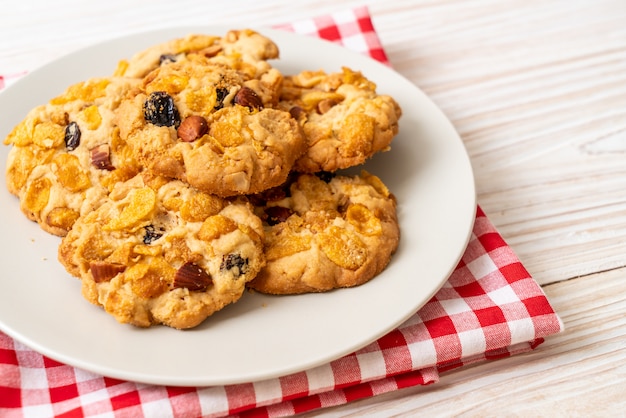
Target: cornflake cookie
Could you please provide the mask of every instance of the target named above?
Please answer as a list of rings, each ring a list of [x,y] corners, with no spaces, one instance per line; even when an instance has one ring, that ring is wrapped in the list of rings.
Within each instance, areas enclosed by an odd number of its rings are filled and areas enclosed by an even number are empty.
[[[12,146],[7,159],[6,182],[9,191],[20,198],[20,208],[28,218],[39,223],[43,230],[59,236],[65,235],[80,215],[93,209],[117,181],[123,181],[132,177],[139,171],[139,167],[121,138],[114,122],[114,113],[125,94],[139,84],[139,80],[120,77],[90,79],[71,86],[65,92],[48,103],[34,108],[13,130],[5,139],[4,143]]]
[[[342,72],[328,74],[322,71],[304,71],[296,75],[284,77],[281,97],[278,107],[288,111],[301,123],[307,142],[307,151],[295,164],[295,171],[312,173],[322,171],[333,171],[362,164],[375,153],[388,150],[393,137],[398,133],[398,121],[402,113],[400,106],[391,96],[376,94],[376,85],[360,73],[344,67]]]
[[[279,97],[282,78],[280,71],[272,67],[268,60],[279,58],[279,50],[276,44],[270,39],[250,29],[232,30],[222,37],[212,35],[196,34],[191,34],[184,37],[171,40],[151,47],[134,55],[129,61],[123,60],[119,63],[114,75],[122,75],[126,77],[144,77],[157,68],[185,59],[186,57],[201,56],[211,63],[228,67],[246,76],[246,84],[258,94],[262,94],[263,103],[276,105]]]
[[[192,34],[152,46],[136,54],[129,60],[121,60],[115,74],[130,77],[143,77],[153,70],[166,63],[177,61],[189,55],[200,55],[206,57],[212,62],[226,65],[247,75],[252,78],[256,78],[272,70],[271,65],[266,61],[279,58],[279,48],[272,40],[250,29],[228,31],[223,37],[214,35]]]
[[[79,219],[59,247],[59,260],[71,274],[81,278],[83,296],[92,303],[101,306],[120,322],[146,327],[157,323],[180,329],[195,327],[213,313],[241,298],[246,282],[253,279],[264,263],[262,248],[263,227],[259,218],[254,215],[248,203],[225,200],[196,190],[179,181],[169,181],[160,177],[151,178],[145,172],[128,181],[117,185],[103,204],[96,210]]]
[[[358,176],[334,176],[330,173],[306,174],[295,174],[283,187],[270,190],[250,198],[256,206],[256,212],[264,221],[266,236],[264,246],[267,264],[247,287],[263,293],[276,294],[293,294],[328,291],[332,289],[356,286],[369,281],[384,269],[397,248],[400,234],[397,220],[395,199],[379,178],[364,171]]]
[[[204,191],[225,197],[234,195],[258,192],[284,182],[295,161],[304,151],[304,139],[299,125],[288,112],[267,107],[266,97],[271,101],[271,94],[267,95],[261,90],[254,90],[256,83],[248,84],[248,79],[241,73],[224,66],[211,64],[206,57],[191,55],[157,69],[147,75],[139,92],[121,104],[118,114],[121,137],[126,140],[141,163],[156,174],[182,180]]]

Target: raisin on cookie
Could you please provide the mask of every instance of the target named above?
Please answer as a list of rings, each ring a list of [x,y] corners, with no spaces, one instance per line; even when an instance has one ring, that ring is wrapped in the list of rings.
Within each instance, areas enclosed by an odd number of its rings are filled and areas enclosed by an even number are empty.
[[[247,282],[253,279],[264,263],[262,248],[263,227],[260,219],[253,214],[252,207],[246,202],[227,200],[201,192],[181,182],[152,176],[145,172],[125,182],[117,184],[105,202],[96,210],[80,218],[59,246],[59,260],[71,274],[81,279],[83,296],[92,303],[100,306],[120,322],[146,327],[157,323],[180,329],[195,327],[215,312],[236,301],[242,296]]]
[[[397,220],[395,199],[379,178],[364,171],[358,176],[335,176],[329,173],[305,174],[293,174],[288,182],[281,186],[250,197],[257,214],[264,221],[265,231],[264,248],[267,264],[247,286],[257,291],[270,294],[295,294],[326,291],[360,285],[372,279],[386,267],[398,245],[400,234]]]
[[[39,106],[30,111],[5,139],[4,143],[12,146],[7,159],[6,182],[9,191],[20,198],[20,208],[28,218],[39,223],[42,229],[59,236],[65,235],[81,213],[91,210],[116,182],[131,178],[140,170],[137,162],[133,159],[114,122],[115,111],[126,94],[137,86],[140,80],[120,77],[90,79],[70,86],[65,92],[44,105]]]
[[[284,182],[295,161],[304,151],[304,139],[299,125],[288,112],[271,108],[263,92],[255,90],[257,83],[249,84],[247,76],[228,67],[212,64],[202,56],[192,55],[158,68],[147,75],[137,94],[122,103],[118,112],[121,137],[126,140],[144,166],[157,174],[182,180],[204,191],[225,197],[258,192]]]
[[[302,172],[334,171],[362,164],[375,153],[388,150],[393,138],[398,132],[398,122],[403,112],[397,102],[390,96],[377,94],[375,84],[360,73],[344,67],[343,71],[329,74],[322,71],[304,71],[296,75],[284,76],[281,96],[278,107],[288,111],[301,123],[307,143],[307,152],[295,163],[295,170]]]

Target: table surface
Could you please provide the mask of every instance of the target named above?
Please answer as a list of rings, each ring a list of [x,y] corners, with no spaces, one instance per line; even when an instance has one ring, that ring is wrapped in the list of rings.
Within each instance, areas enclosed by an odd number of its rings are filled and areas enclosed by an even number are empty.
[[[283,0],[212,2],[146,0],[93,2],[76,0],[0,0],[0,74],[9,75],[38,67],[66,53],[118,35],[175,25],[220,24],[235,27],[274,25],[367,4],[375,26],[394,68],[421,88],[448,116],[463,140],[472,161],[480,206],[540,285],[565,323],[566,331],[550,338],[534,352],[449,372],[435,385],[406,389],[309,414],[313,416],[385,415],[474,416],[531,415],[602,416],[623,414],[626,409],[626,0],[405,0],[391,1]]]

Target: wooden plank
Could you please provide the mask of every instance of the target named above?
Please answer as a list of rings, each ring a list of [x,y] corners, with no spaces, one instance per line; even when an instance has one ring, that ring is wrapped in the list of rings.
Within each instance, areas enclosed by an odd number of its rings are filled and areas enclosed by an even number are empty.
[[[538,282],[546,284],[626,265],[626,256],[622,250],[626,237],[626,85],[626,3],[609,0],[597,2],[492,2],[423,2],[411,11],[405,1],[396,5],[394,11],[404,10],[405,14],[394,24],[406,27],[413,18],[414,32],[397,31],[381,16],[378,27],[386,35],[389,54],[396,68],[425,90],[451,120],[464,140],[474,168],[480,205]]]

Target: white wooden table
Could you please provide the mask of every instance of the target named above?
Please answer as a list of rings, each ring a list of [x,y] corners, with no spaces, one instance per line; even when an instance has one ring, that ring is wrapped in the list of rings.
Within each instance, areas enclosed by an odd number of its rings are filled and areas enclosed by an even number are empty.
[[[379,415],[468,416],[624,416],[626,409],[626,0],[404,0],[392,1],[282,0],[214,2],[158,0],[109,0],[101,2],[76,0],[0,0],[0,74],[15,74],[35,68],[63,54],[118,35],[170,25],[218,23],[235,27],[271,25],[367,4],[380,37],[394,68],[424,90],[452,121],[467,147],[475,171],[479,204],[547,294],[566,326],[566,332],[550,338],[534,352],[446,373],[438,384],[404,390],[309,414],[313,416]]]

